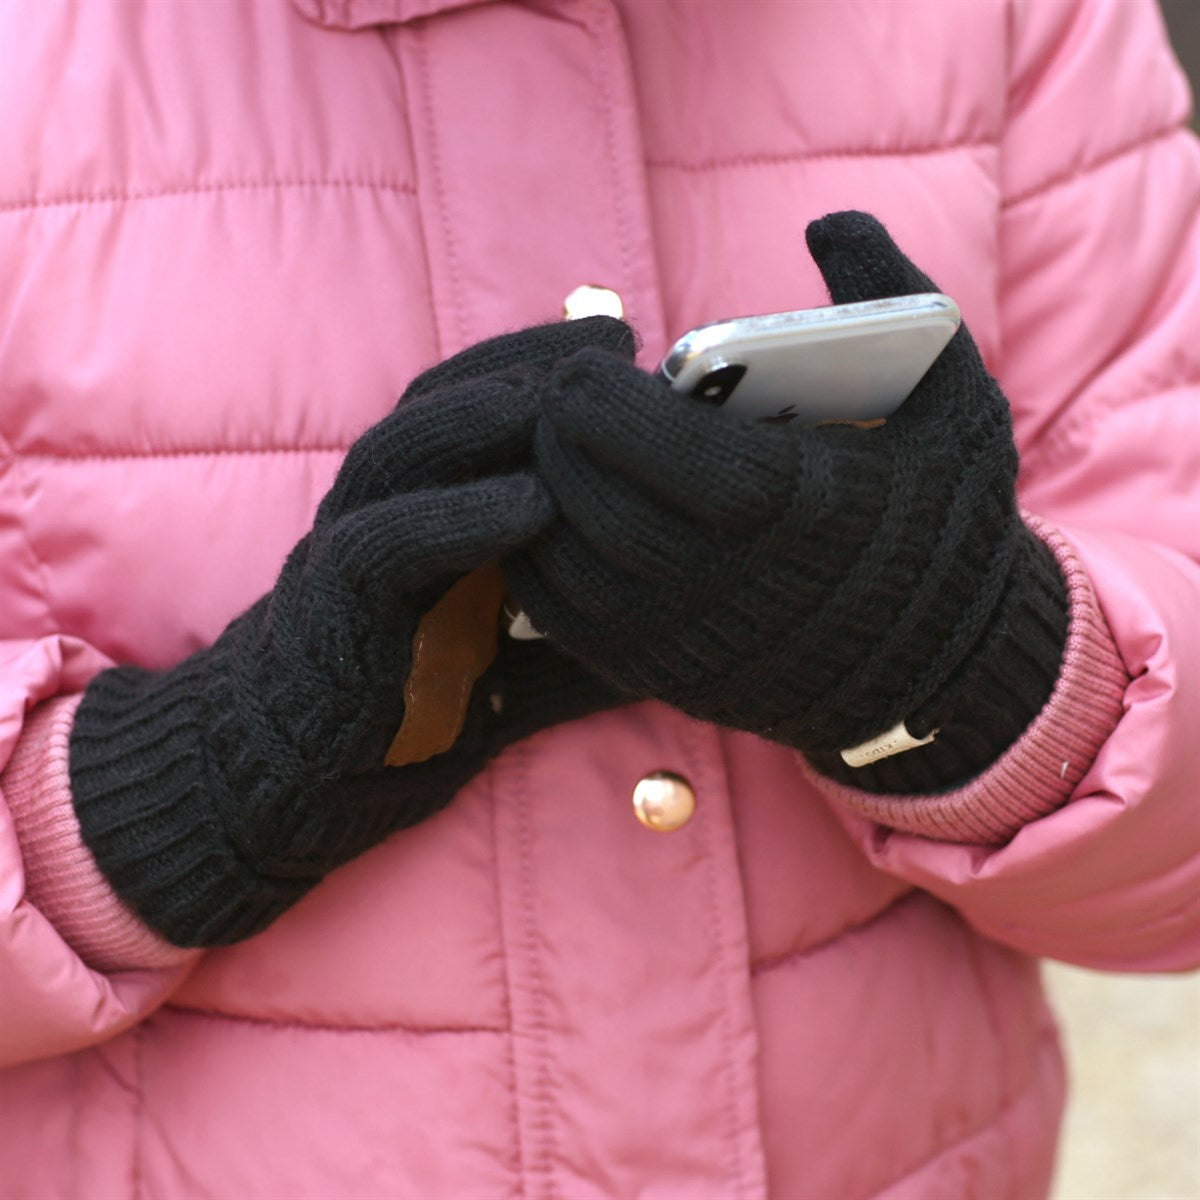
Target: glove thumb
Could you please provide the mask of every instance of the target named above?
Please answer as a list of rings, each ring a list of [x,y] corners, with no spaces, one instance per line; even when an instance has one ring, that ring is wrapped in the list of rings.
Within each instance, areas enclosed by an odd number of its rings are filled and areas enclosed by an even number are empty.
[[[835,305],[928,292],[938,292],[937,286],[902,253],[881,223],[872,215],[854,210],[830,214],[810,223],[806,230],[806,241],[810,252],[824,279]]]

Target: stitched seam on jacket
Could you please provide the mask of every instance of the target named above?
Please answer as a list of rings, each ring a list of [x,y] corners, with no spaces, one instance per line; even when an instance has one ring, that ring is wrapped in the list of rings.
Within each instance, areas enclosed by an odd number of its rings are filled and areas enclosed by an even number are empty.
[[[184,185],[156,189],[107,191],[32,197],[0,202],[0,213],[18,212],[57,207],[121,204],[150,200],[218,194],[241,191],[315,190],[319,189],[380,191],[415,196],[415,184],[399,181],[340,178],[271,178],[258,180],[235,180],[191,183]]]
[[[723,960],[725,948],[725,916],[721,907],[716,878],[717,867],[710,820],[703,824],[705,835],[703,843],[705,884],[712,927],[719,932],[715,940],[716,972],[719,992],[718,1017],[719,1036],[723,1047],[721,1066],[728,1118],[726,1125],[727,1171],[736,1184],[738,1196],[747,1194],[737,1136],[738,1116],[736,1101],[736,1081],[732,1064],[735,1051],[728,1015],[730,998]],[[697,779],[703,776],[696,740],[698,736],[694,726],[689,726],[683,742],[691,778]]]
[[[346,1025],[262,1017],[245,1014],[229,1013],[172,1003],[163,1006],[162,1012],[205,1021],[226,1021],[280,1031],[299,1031],[320,1033],[368,1035],[401,1033],[416,1036],[439,1035],[504,1035],[507,1031],[502,1027],[480,1026],[447,1026],[443,1027],[410,1025],[396,1022],[377,1025]]]
[[[823,951],[842,938],[867,931],[891,916],[898,907],[915,901],[924,894],[914,887],[893,898],[882,908],[862,921],[842,927],[816,943],[781,954],[751,961],[750,972],[752,978],[791,964]]]
[[[537,946],[533,875],[534,859],[530,835],[528,773],[528,751],[523,747],[517,746],[515,809],[518,814],[523,908],[525,929],[525,949],[529,966],[528,974],[532,999],[530,1010],[534,1051],[531,1127],[541,1136],[543,1153],[532,1155],[528,1170],[544,1175],[549,1196],[556,1196],[554,1173],[556,1146],[550,1058],[548,1049],[549,1031],[544,1008],[545,978]]]
[[[450,218],[443,175],[441,152],[439,147],[428,56],[423,30],[416,26],[413,33],[414,57],[417,68],[418,85],[426,110],[430,174],[436,201],[435,205],[444,245],[450,296],[449,301],[458,325],[457,343],[463,347],[471,340],[468,333],[457,247],[454,237],[453,223]],[[444,341],[439,332],[439,342],[444,350]],[[430,281],[432,286],[434,272],[430,270]]]
[[[37,577],[40,597],[50,624],[51,631],[62,631],[65,625],[59,618],[51,597],[51,574],[49,566],[40,556],[22,516],[25,510],[24,505],[18,509],[14,506],[12,513],[12,520],[17,534],[27,549]],[[16,466],[22,456],[11,451],[11,447],[5,441],[4,448],[7,461],[3,466],[6,472]]]
[[[406,32],[408,41],[413,42],[415,51],[419,54],[419,29],[414,32],[389,24],[378,27],[375,31],[385,52],[392,64],[396,79],[405,96],[397,118],[403,127],[403,136],[410,160],[416,165],[420,158],[412,118],[413,106],[411,101],[409,64],[414,56],[406,54],[403,48]],[[419,248],[423,270],[424,290],[432,297],[434,289],[434,274],[429,233],[429,222],[418,190],[414,184],[413,193],[414,203],[412,211],[417,225],[416,244]],[[439,360],[445,357],[443,335],[438,323],[436,309],[430,306],[429,321],[437,347]],[[419,67],[411,73],[419,75]]]
[[[144,1194],[143,1183],[144,1129],[146,1117],[145,1094],[145,1023],[139,1023],[133,1030],[135,1065],[134,1132],[131,1167],[131,1200],[141,1200]]]
[[[83,1118],[85,1092],[80,1083],[85,1063],[93,1056],[75,1053],[64,1065],[64,1070],[71,1072],[69,1082],[71,1105],[66,1115],[64,1136],[62,1140],[62,1149],[67,1166],[66,1174],[70,1181],[71,1195],[82,1195],[84,1188],[83,1178],[85,1157],[81,1149],[81,1130]]]
[[[900,1185],[924,1171],[940,1158],[955,1152],[964,1145],[987,1134],[997,1123],[1006,1122],[1011,1113],[1038,1084],[1037,1073],[1031,1071],[1025,1083],[1011,1099],[999,1107],[992,1116],[977,1127],[946,1145],[940,1147],[921,1162],[900,1176],[889,1181],[874,1192],[874,1196],[890,1193]],[[1037,1040],[1039,1044],[1052,1037],[1054,1032],[1044,1030],[1039,1033]],[[1004,1139],[1010,1149],[1013,1144],[1011,1135],[1005,1132]]]
[[[501,972],[506,1022],[505,1050],[510,1084],[510,1114],[512,1127],[513,1167],[516,1194],[522,1193],[525,1174],[525,1148],[522,1136],[519,1107],[514,1023],[514,1010],[511,986],[511,962],[510,949],[505,934],[503,911],[504,898],[500,880],[500,860],[499,828],[496,816],[500,802],[496,791],[494,770],[488,769],[485,775],[489,801],[487,809],[492,835],[492,879],[494,890],[501,958]]]
[[[994,1045],[1000,1049],[1003,1058],[1001,1079],[1002,1093],[1001,1113],[1008,1112],[1022,1088],[1012,1091],[1007,1069],[1006,1041],[996,1007],[995,998],[986,978],[980,958],[980,946],[978,940],[968,931],[964,931],[968,963],[993,1039]],[[1009,1164],[1018,1161],[1008,1125],[1002,1122],[1000,1132],[1006,1148],[1006,1157]],[[1031,1082],[1032,1076],[1026,1082],[1026,1087]],[[1016,1177],[1010,1176],[1010,1183]],[[1021,1200],[1014,1195],[1013,1200]]]
[[[1200,910],[1200,897],[1194,897],[1180,905],[1154,917],[1134,923],[1130,922],[1122,922],[1122,928],[1126,933],[1135,935],[1145,932],[1159,932],[1177,925],[1185,925],[1189,933]],[[997,923],[992,927],[998,932],[1002,932],[1016,938],[1027,939],[1038,932],[1035,928],[1020,924],[1010,923]],[[1186,858],[1173,866],[1172,871],[1181,868],[1189,864],[1190,860]],[[1153,542],[1147,539],[1147,544],[1153,545]],[[1118,968],[1093,968],[1097,969],[1120,969]]]
[[[138,460],[241,456],[318,454],[346,454],[349,444],[328,446],[266,447],[203,447],[166,450],[154,449],[138,449],[103,451],[93,453],[45,452],[16,452],[13,459],[54,463],[71,462],[121,463]]]
[[[1082,435],[1087,435],[1101,420],[1119,412],[1126,412],[1135,405],[1164,400],[1169,395],[1200,384],[1200,376],[1158,383],[1152,388],[1128,397],[1111,395],[1105,399],[1097,398],[1081,407],[1072,405],[1061,419],[1044,429],[1037,444],[1022,450],[1022,474],[1027,478],[1036,463],[1038,470],[1046,470],[1065,454],[1075,455],[1078,451],[1071,443]]]
[[[619,183],[612,191],[617,229],[617,240],[623,276],[633,294],[635,280],[630,254],[632,224],[625,197],[625,189],[620,184],[619,166],[616,151],[616,116],[606,70],[592,71],[592,79],[604,113],[604,145],[610,179]],[[597,58],[605,60],[603,65],[607,66],[612,56],[610,47],[590,20],[586,10],[582,10],[582,26],[593,45],[592,62]],[[619,21],[619,17],[599,0],[591,6],[596,16],[601,20]]]
[[[1135,140],[1107,152],[1099,157],[1002,200],[1001,211],[1005,213],[1060,186],[1073,182],[1105,166],[1122,157],[1184,132],[1180,126],[1174,125],[1140,136]]]
[[[797,150],[710,158],[691,162],[674,159],[648,158],[646,164],[649,169],[701,172],[760,167],[769,167],[797,162],[867,158],[932,156],[963,151],[999,148],[999,142],[994,139],[965,139],[961,141],[926,147],[867,148],[842,150]]]

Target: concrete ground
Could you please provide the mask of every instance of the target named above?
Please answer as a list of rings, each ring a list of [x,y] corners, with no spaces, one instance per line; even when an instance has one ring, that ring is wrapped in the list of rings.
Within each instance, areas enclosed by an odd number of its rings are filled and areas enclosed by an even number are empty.
[[[1200,1200],[1200,975],[1139,977],[1103,974],[1047,963],[1044,976],[1063,1027],[1072,1078],[1072,1089],[1053,1200]]]

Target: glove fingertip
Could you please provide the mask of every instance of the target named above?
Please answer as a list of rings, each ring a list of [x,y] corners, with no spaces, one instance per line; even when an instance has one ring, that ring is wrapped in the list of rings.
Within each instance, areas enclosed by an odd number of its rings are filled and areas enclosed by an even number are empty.
[[[565,325],[566,333],[577,336],[581,347],[605,350],[619,355],[632,363],[641,347],[641,342],[635,330],[624,320],[608,315],[597,315],[573,319]]]
[[[882,223],[871,214],[857,211],[843,211],[829,214],[810,223],[806,229],[806,244],[824,279],[835,305],[936,291],[938,287],[899,248]]]
[[[627,470],[635,459],[666,454],[686,435],[686,417],[692,416],[662,382],[633,365],[603,352],[586,350],[565,363],[543,389],[540,399],[543,419],[534,440],[535,456],[541,462],[551,430],[555,438],[582,448],[619,470]]]
[[[806,227],[805,236],[808,249],[816,260],[822,255],[836,250],[849,238],[861,239],[876,238],[890,242],[890,238],[881,222],[871,214],[856,210],[845,210],[827,214],[810,222]]]
[[[581,348],[591,346],[600,347],[633,359],[640,347],[635,332],[626,322],[611,316],[597,315],[569,321],[556,320],[497,335],[468,347],[450,358],[427,369],[410,383],[401,396],[401,406],[427,393],[471,385],[488,376],[515,378],[542,373]]]
[[[500,504],[517,515],[513,523],[514,529],[526,535],[544,528],[554,517],[557,510],[554,500],[545,485],[534,474],[521,474],[508,477],[497,497]]]

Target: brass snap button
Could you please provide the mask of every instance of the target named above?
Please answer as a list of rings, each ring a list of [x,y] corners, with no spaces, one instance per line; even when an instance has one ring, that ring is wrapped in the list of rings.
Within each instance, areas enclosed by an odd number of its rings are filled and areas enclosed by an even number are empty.
[[[696,801],[694,790],[688,781],[680,775],[665,771],[656,771],[645,776],[637,784],[633,793],[633,806],[637,818],[645,827],[658,832],[670,832],[680,829],[689,822],[695,813]]]
[[[572,290],[564,300],[563,309],[564,319],[575,319],[592,316],[605,315],[621,319],[624,314],[623,302],[617,292],[599,285],[585,284]]]

